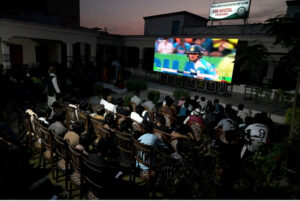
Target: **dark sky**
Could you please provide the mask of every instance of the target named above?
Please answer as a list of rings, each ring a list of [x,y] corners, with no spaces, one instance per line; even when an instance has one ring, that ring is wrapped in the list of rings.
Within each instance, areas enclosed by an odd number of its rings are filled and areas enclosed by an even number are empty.
[[[186,11],[208,18],[209,12],[209,6],[214,0],[80,0],[81,26],[90,27],[97,27],[102,28],[106,27],[109,33],[115,34],[132,35],[143,35],[144,31],[144,21],[143,17],[167,13],[182,11]],[[267,19],[285,13],[287,9],[286,2],[285,0],[252,0],[250,11],[249,23],[262,23]],[[222,24],[240,24],[244,22],[241,20],[232,20],[228,21],[222,21]],[[215,3],[231,2],[229,0],[215,0]]]

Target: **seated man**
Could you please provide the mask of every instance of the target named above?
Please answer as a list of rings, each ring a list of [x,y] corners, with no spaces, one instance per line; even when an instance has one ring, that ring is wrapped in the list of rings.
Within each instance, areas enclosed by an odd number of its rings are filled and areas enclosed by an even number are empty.
[[[114,115],[112,113],[109,113],[105,116],[104,121],[104,127],[109,130],[111,130],[115,128],[116,127],[116,123]]]
[[[88,103],[89,102],[83,101],[82,100],[79,104],[79,110],[89,113],[90,113],[91,110]]]
[[[154,119],[154,128],[155,128],[162,131],[169,133],[171,130],[165,125],[166,123],[165,117],[163,115],[159,114],[157,114]]]
[[[89,115],[95,118],[95,119],[104,121],[105,111],[104,105],[98,105],[96,111],[96,113],[93,113]]]
[[[237,117],[240,117],[243,121],[245,124],[245,118],[250,115],[248,114],[249,113],[244,110],[244,105],[243,104],[239,104],[238,106],[238,110]]]
[[[123,115],[128,116],[130,115],[130,111],[129,113],[128,109],[124,108],[124,103],[123,98],[118,98],[117,101],[116,112]]]
[[[67,129],[63,124],[64,120],[65,120],[66,112],[64,111],[60,111],[53,114],[55,115],[53,117],[54,123],[51,124],[48,129],[50,131],[54,131],[55,134],[61,137],[62,137],[66,134],[68,130]]]
[[[155,107],[155,104],[153,103],[154,97],[153,93],[150,93],[149,91],[148,96],[148,101],[144,102],[142,105],[143,107],[148,108],[148,109],[153,111]]]
[[[207,104],[205,97],[201,97],[199,104],[201,107],[201,114],[205,114],[205,112]]]
[[[79,137],[84,131],[85,130],[84,125],[82,122],[74,122],[72,125],[72,131],[68,131],[64,137],[65,140],[68,140],[70,145],[74,147],[79,144]]]
[[[165,142],[153,134],[153,127],[152,123],[145,121],[143,123],[145,134],[144,134],[138,138],[138,142],[139,141],[144,144],[151,146],[154,148],[157,148],[168,149],[167,145],[164,143]],[[143,171],[147,171],[150,169],[144,165],[137,162],[136,165]],[[152,159],[152,167],[155,167],[155,154]]]
[[[228,118],[227,119],[224,115],[224,118],[221,120],[219,122],[215,128],[217,131],[217,136],[221,136],[219,135],[223,134],[228,131],[234,131],[236,129],[234,123],[232,119]]]
[[[180,119],[181,121],[182,119],[181,123],[183,120],[184,119],[190,114],[188,113],[190,113],[188,109],[189,107],[189,102],[187,101],[185,101],[184,104],[182,104],[179,110],[179,114],[178,116]]]
[[[107,196],[111,196],[112,194],[114,184],[115,180],[115,176],[117,172],[113,167],[106,159],[107,156],[110,151],[110,144],[109,140],[104,138],[100,138],[97,144],[96,149],[96,153],[93,153],[88,156],[88,160],[94,163],[98,164],[102,166],[102,173],[93,176],[95,182],[100,185],[103,186],[103,192],[99,192],[99,191],[100,190],[91,188],[92,193],[98,198],[101,198]]]
[[[193,139],[193,135],[191,129],[188,127],[184,125],[177,124],[174,131],[172,131],[171,136],[171,145],[176,152],[177,150],[177,145],[180,140],[186,140]]]
[[[135,104],[136,106],[141,104],[142,101],[141,100],[139,97],[140,92],[139,91],[135,91],[134,95],[131,99],[131,102]]]
[[[133,135],[132,123],[131,119],[127,119],[123,120],[120,124],[119,129],[119,131],[127,134],[131,134]]]
[[[49,126],[48,118],[51,112],[51,110],[44,108],[38,108],[36,111],[36,113],[38,117],[38,118],[41,122],[43,126],[48,128]]]
[[[176,110],[173,106],[174,100],[167,96],[165,102],[166,104],[159,108],[158,112],[161,113],[159,112],[165,113],[171,116],[171,117],[175,117],[176,115]]]
[[[263,145],[268,143],[269,128],[265,125],[263,121],[263,115],[262,117],[261,113],[257,113],[254,118],[255,122],[247,127],[245,130],[246,136],[245,134],[245,139],[247,142],[244,146],[241,152],[241,158],[242,158],[247,150],[248,150],[247,154],[245,155],[250,155],[257,151],[259,147]]]
[[[193,123],[197,123],[201,125],[205,125],[204,124],[201,114],[200,115],[201,111],[200,108],[196,108],[191,114],[191,115],[186,118],[184,122],[184,124],[188,124],[189,125]]]

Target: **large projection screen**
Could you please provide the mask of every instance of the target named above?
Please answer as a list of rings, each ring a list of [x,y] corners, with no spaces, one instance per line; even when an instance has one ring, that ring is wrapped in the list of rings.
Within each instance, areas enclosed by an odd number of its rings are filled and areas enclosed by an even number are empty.
[[[153,70],[157,72],[166,73],[196,78],[199,79],[230,83],[232,82],[232,77],[238,39],[202,38],[157,38],[155,41],[155,50]]]

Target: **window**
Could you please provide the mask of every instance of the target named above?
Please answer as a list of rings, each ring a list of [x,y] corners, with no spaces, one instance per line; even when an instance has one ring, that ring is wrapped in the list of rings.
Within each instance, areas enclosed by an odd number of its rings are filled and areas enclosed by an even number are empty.
[[[178,35],[179,33],[180,21],[173,21],[172,26],[172,35]]]
[[[48,48],[47,46],[43,45],[37,45],[39,46],[35,46],[36,60],[37,63],[47,63],[49,61],[48,58],[49,53]]]

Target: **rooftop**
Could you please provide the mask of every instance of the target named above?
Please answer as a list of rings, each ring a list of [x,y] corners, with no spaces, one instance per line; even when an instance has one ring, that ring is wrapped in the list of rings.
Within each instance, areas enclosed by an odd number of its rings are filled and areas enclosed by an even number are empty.
[[[200,20],[208,21],[208,19],[198,15],[191,13],[187,11],[181,11],[177,12],[170,13],[155,15],[151,16],[143,17],[145,21],[146,20],[156,18],[165,17],[179,15],[187,15],[192,17],[202,19]]]

